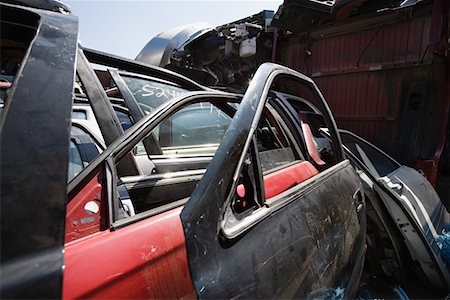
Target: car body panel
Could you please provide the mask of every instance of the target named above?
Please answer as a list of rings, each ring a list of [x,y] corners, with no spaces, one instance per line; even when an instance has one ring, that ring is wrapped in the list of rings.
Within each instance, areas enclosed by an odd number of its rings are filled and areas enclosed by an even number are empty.
[[[258,231],[251,230],[232,247],[224,247],[228,254],[235,253],[230,257],[244,257],[255,251],[260,252],[255,257],[260,263],[262,277],[258,284],[248,291],[248,295],[277,295],[289,297],[311,294],[315,296],[338,289],[346,290],[351,295],[353,287],[346,285],[351,277],[357,283],[361,270],[364,251],[364,238],[360,231],[358,216],[352,196],[354,191],[360,188],[354,171],[346,160],[316,178],[304,183],[312,185],[303,201],[292,201],[291,206],[272,204],[273,216],[269,216],[260,224]],[[218,93],[203,93],[185,94],[162,105],[138,122],[108,148],[84,170],[80,174],[81,179],[108,161],[107,157],[114,157],[131,150],[138,141],[156,127],[167,115],[190,102],[203,98],[222,98],[226,101],[236,101],[239,97]],[[161,216],[151,214],[146,219],[145,214],[118,221],[112,220],[112,229],[98,233],[104,241],[114,240],[114,236],[125,238],[120,234],[135,226],[156,234],[160,229],[150,220]],[[90,289],[79,297],[102,296],[103,285],[112,285],[102,279],[114,277],[115,271],[105,267],[101,275],[92,274]],[[67,274],[73,256],[77,257],[75,265],[85,265],[91,261],[90,255],[79,255],[80,249],[71,251],[69,247],[82,243],[93,243],[89,236],[66,245]],[[221,281],[224,285],[219,289],[214,289],[213,295],[218,298],[233,294],[238,295],[247,287],[245,284],[253,272],[245,271],[246,281],[237,281],[238,285],[227,289],[223,288],[232,280]],[[134,268],[121,270],[122,281],[117,281],[116,292],[124,288],[136,276]],[[121,265],[122,256],[127,253],[134,257],[137,248],[118,251],[111,252],[108,260],[111,265]],[[235,169],[231,162],[237,158],[230,153],[228,160],[220,160],[227,165],[214,175],[227,178],[227,172],[234,173]],[[208,184],[212,190],[204,194],[207,199],[220,199],[216,187]],[[150,244],[157,247],[156,240],[141,239],[147,234],[140,234],[137,242],[141,248],[143,244]],[[282,265],[288,275],[272,274],[275,261]],[[67,279],[66,287],[70,290],[69,283],[83,279],[84,273],[77,269],[77,279]],[[292,253],[304,253],[307,257],[298,256],[298,264],[289,263]],[[205,260],[204,266],[209,270],[202,270],[203,278],[212,278],[210,266]],[[265,245],[277,246],[272,237],[280,238],[283,246],[280,251]],[[69,191],[76,191],[75,187],[83,182],[76,178],[70,185]],[[200,182],[211,179],[211,164]],[[262,234],[280,226],[280,235]],[[339,201],[332,190],[340,184],[341,197]],[[246,127],[236,131],[231,128],[231,136],[242,135]],[[188,257],[198,257],[196,251],[186,247]],[[266,276],[270,276],[273,283],[264,288],[262,284],[267,282]],[[192,261],[189,261],[189,272],[196,275],[197,270],[192,268]],[[167,283],[169,276],[161,279],[160,287]],[[238,260],[231,260],[226,264],[237,266]],[[225,137],[218,149],[225,143],[229,145],[230,140]],[[153,268],[148,271],[153,277],[158,270]],[[275,258],[266,266],[263,262],[271,257]],[[214,222],[212,218],[209,225],[218,224],[220,218]],[[301,280],[301,270],[308,276]],[[205,295],[197,289],[196,292],[201,298]],[[164,246],[160,255],[172,255],[164,251]],[[321,285],[329,285],[328,289],[322,290]],[[113,183],[110,195],[115,195]],[[328,200],[317,195],[329,195]],[[229,275],[229,272],[221,272],[220,276]],[[182,234],[183,229],[179,228],[176,234]],[[309,206],[310,212],[301,213]],[[334,184],[320,184],[324,182],[334,182]],[[152,294],[156,296],[168,296],[164,294]],[[70,299],[75,294],[66,294]],[[276,284],[280,284],[286,280],[278,289]],[[235,116],[233,120],[243,120]],[[189,204],[196,191],[187,202]],[[194,285],[199,282],[193,278]],[[153,225],[157,229],[149,230]],[[91,239],[97,238],[95,233]],[[324,243],[332,238],[332,242]],[[122,244],[116,241],[112,244]],[[270,227],[263,226],[270,223]],[[327,225],[323,226],[324,219]],[[166,224],[167,230],[171,227]]]
[[[114,231],[107,230],[73,242],[67,243],[65,247],[65,269],[63,298],[67,299],[82,298],[150,298],[155,299],[195,298],[195,294],[189,274],[183,232],[179,215],[181,207]]]
[[[450,215],[434,189],[424,176],[411,168],[401,165],[383,152],[363,139],[345,130],[340,130],[346,152],[359,167],[363,169],[371,182],[372,188],[381,198],[391,217],[394,221],[403,237],[412,259],[418,261],[424,273],[430,284],[442,290],[450,290],[450,273],[443,256],[443,244],[439,245],[438,241],[448,230],[450,222]]]
[[[104,298],[277,297],[324,297],[331,295],[353,297],[363,266],[365,231],[361,186],[349,161],[345,160],[334,120],[326,103],[312,80],[287,68],[272,64],[261,65],[245,96],[206,90],[185,78],[173,81],[191,91],[162,103],[144,116],[137,106],[124,108],[127,114],[137,117],[134,126],[124,129],[110,96],[92,65],[99,61],[118,69],[149,71],[149,75],[163,73],[176,79],[177,75],[136,63],[77,47],[76,17],[2,5],[2,20],[4,10],[15,10],[28,14],[36,11],[43,22],[6,99],[1,122],[1,167],[9,176],[1,176],[2,210],[2,297],[83,298]],[[188,148],[176,162],[170,161],[164,168],[168,172],[145,174],[136,159],[139,144],[160,124],[183,108],[208,101],[212,112],[216,108],[232,119],[230,124],[217,122],[215,117],[205,124],[191,123],[190,131],[203,133],[216,125],[223,141],[208,140],[198,158],[193,150],[197,145],[186,144]],[[297,122],[290,114],[267,97],[272,82],[280,74],[305,83],[314,90],[322,101],[326,123],[331,127],[335,161],[319,172],[300,150],[301,132],[290,131],[288,124]],[[270,197],[251,214],[249,210],[239,216],[243,222],[230,227],[230,196],[237,191],[247,153],[254,161],[250,181],[257,186],[257,195]],[[132,202],[135,189],[146,187],[147,179],[167,186],[162,198],[176,197],[145,209]],[[287,147],[266,148],[289,158],[270,170],[263,168],[261,160],[276,156],[272,152],[259,158],[257,154],[263,134],[272,135],[281,145],[283,138]],[[87,101],[93,114],[70,124],[75,80],[80,80],[79,89]],[[185,139],[166,145],[174,155],[184,144]],[[162,161],[165,157],[146,153],[139,158],[149,162],[156,157]],[[177,192],[170,190],[170,184],[185,183]],[[120,104],[135,104],[129,94]],[[89,127],[93,121],[99,126],[81,131],[72,128]],[[89,148],[89,156],[75,152]],[[190,120],[184,115],[177,125]],[[73,169],[68,182],[68,165]],[[103,140],[106,148],[95,143]],[[265,127],[259,128],[262,119]]]
[[[232,189],[237,187],[237,180],[245,155],[251,148],[253,134],[265,105],[268,89],[276,76],[284,74],[313,85],[310,79],[289,69],[265,62],[257,71],[219,147],[204,176],[182,211],[181,217],[185,232],[186,244],[191,274],[199,298],[222,298],[317,297],[323,296],[332,291],[347,289],[346,296],[353,297],[356,286],[347,285],[353,271],[361,274],[364,251],[365,235],[361,231],[354,195],[361,189],[355,172],[346,160],[330,168],[304,184],[311,184],[304,190],[296,186],[290,191],[291,197],[285,195],[279,204],[258,209],[252,214],[253,221],[244,223],[246,230],[228,238],[223,223],[227,216],[228,199]],[[337,148],[337,155],[343,152]]]
[[[69,131],[71,107],[71,101],[61,101],[61,99],[71,99],[75,74],[74,64],[77,45],[78,23],[76,17],[34,9],[23,9],[16,6],[1,4],[1,21],[16,26],[20,24],[35,27],[36,32],[20,67],[7,96],[0,126],[1,209],[1,298],[59,298],[61,294],[63,267],[63,249],[67,175],[68,167]],[[59,126],[48,125],[50,120]],[[52,57],[52,63],[48,64],[48,57]],[[64,49],[64,55],[60,55],[60,49]],[[2,37],[4,33],[2,24]]]
[[[450,274],[445,262],[441,254],[442,247],[437,244],[437,238],[448,230],[449,222],[449,215],[445,207],[430,184],[425,177],[413,169],[403,166],[388,176],[380,179],[378,185],[374,185],[374,190],[380,195],[393,218],[396,222],[406,240],[407,245],[413,258],[418,261],[429,282],[442,290],[446,290],[450,289]],[[399,182],[403,188],[399,191],[395,191]],[[382,185],[385,189],[380,189],[379,185]]]
[[[185,43],[190,40],[193,35],[196,36],[203,32],[211,29],[211,25],[199,22],[180,26],[159,34],[156,37],[149,41],[137,56],[136,60],[145,62],[153,65],[162,67],[170,63],[172,56],[172,52],[176,49],[180,47]]]
[[[66,243],[85,237],[105,229],[106,225],[106,221],[104,217],[105,215],[104,211],[107,204],[103,199],[105,198],[105,192],[102,188],[102,181],[104,181],[105,175],[104,170],[100,169],[88,178],[87,183],[83,185],[82,189],[67,203],[66,211],[65,245]]]

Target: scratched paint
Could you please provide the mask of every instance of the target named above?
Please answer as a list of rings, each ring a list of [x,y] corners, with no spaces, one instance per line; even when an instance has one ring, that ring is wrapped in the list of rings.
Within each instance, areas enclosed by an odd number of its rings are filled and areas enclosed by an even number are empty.
[[[87,240],[79,239],[65,245],[65,261],[66,265],[64,280],[63,298],[69,299],[78,298],[115,298],[119,296],[125,298],[191,298],[195,297],[188,268],[183,232],[179,216],[180,208],[129,225],[124,228],[113,231],[105,231],[92,236]]]

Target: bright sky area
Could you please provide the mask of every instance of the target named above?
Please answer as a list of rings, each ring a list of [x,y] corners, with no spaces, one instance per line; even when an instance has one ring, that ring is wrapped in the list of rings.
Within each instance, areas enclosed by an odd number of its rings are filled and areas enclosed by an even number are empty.
[[[80,29],[79,35],[82,45],[86,47],[134,59],[139,52],[151,38],[162,32],[181,25],[197,22],[205,22],[215,26],[225,24],[257,13],[265,9],[276,11],[283,1],[279,0],[251,1],[159,1],[143,0],[139,1],[87,0],[64,0],[72,9],[73,13],[79,17]]]

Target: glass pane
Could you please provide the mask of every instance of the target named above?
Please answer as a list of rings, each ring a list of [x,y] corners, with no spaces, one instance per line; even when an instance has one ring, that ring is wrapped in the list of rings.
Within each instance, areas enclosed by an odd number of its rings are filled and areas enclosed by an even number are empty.
[[[69,159],[68,178],[68,182],[69,182],[79,174],[83,169],[83,163],[78,149],[74,142],[70,141],[69,154]]]
[[[217,149],[232,119],[218,107],[208,102],[201,102],[188,105],[173,113],[166,118],[145,137],[134,143],[130,155],[145,155],[144,141],[151,133],[160,145],[164,155],[154,155],[150,158],[154,164],[151,171],[140,176],[121,176],[118,180],[118,187],[122,193],[120,197],[124,211],[132,212],[129,216],[158,208],[164,209],[184,203],[191,194],[202,177],[209,163],[210,159]],[[143,157],[139,157],[140,164],[146,161]],[[125,213],[117,218],[128,217]],[[197,160],[198,156],[203,156],[201,160]]]
[[[87,115],[85,111],[79,110],[74,110],[72,113],[72,119],[87,120]]]
[[[72,126],[71,129],[71,135],[85,135],[88,133],[86,132],[82,129],[78,127],[74,126]]]
[[[144,113],[148,113],[157,107],[165,102],[188,91],[186,90],[170,84],[136,77],[121,75],[123,79],[139,104]]]
[[[272,117],[269,119],[267,111],[262,117],[258,125],[256,132],[256,137],[261,166],[263,172],[273,169],[292,162],[296,160],[293,150],[287,137],[279,123]]]
[[[360,160],[375,177],[382,177],[388,175],[399,167],[397,163],[365,142],[356,138],[348,133],[341,132],[341,138],[344,145],[354,156]]]
[[[200,103],[191,105],[182,109],[166,120],[154,131],[157,135],[162,150],[164,154],[175,154],[181,152],[188,152],[193,151],[198,154],[210,154],[214,153],[231,121],[231,117],[227,115],[219,109],[210,103]]]
[[[125,131],[130,128],[133,124],[131,119],[129,115],[126,113],[119,111],[116,109],[115,108],[115,112],[118,118],[122,128]]]

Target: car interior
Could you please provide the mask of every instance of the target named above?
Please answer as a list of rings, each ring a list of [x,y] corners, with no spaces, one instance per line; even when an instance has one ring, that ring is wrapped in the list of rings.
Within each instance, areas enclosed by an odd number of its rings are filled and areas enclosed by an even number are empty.
[[[221,142],[239,104],[232,102],[203,101],[184,106],[159,123],[150,134],[137,143],[126,157],[132,157],[138,173],[117,174],[116,183],[118,192],[119,212],[116,221],[123,220],[141,214],[150,215],[184,205],[200,181]],[[321,135],[320,128],[327,127],[319,109],[308,100],[273,90],[269,94],[269,101],[257,126],[254,139],[253,153],[248,153],[236,190],[232,196],[231,208],[236,217],[241,219],[263,205],[265,200],[279,196],[288,189],[313,177],[323,170],[334,164],[333,152],[330,141]],[[147,114],[153,112],[154,108],[185,92],[180,86],[148,76],[110,69],[109,71],[96,70],[96,74],[124,132],[138,120]],[[87,92],[83,82],[77,77],[72,118],[73,123],[70,155],[69,182],[99,154],[104,150],[105,143],[102,139],[102,134]],[[293,136],[293,126],[281,112],[275,99],[283,99],[293,113],[300,127],[303,136]],[[263,192],[257,190],[255,180],[262,180]],[[96,182],[96,190],[102,190],[99,178]],[[263,178],[255,179],[256,173],[262,173]],[[100,172],[97,177],[103,177]]]

